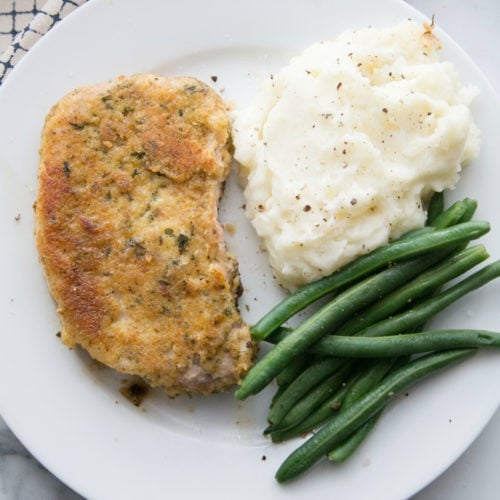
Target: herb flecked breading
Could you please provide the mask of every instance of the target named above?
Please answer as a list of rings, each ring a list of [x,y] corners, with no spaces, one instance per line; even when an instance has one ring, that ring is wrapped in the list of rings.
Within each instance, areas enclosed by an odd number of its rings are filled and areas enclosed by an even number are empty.
[[[39,173],[39,193],[36,205],[36,238],[41,261],[62,323],[62,340],[67,346],[81,345],[97,360],[119,371],[141,376],[151,385],[164,387],[169,395],[226,391],[241,379],[251,365],[255,352],[248,326],[243,322],[236,305],[240,284],[236,260],[227,252],[217,214],[222,185],[229,171],[230,155],[229,125],[225,105],[216,93],[202,82],[188,77],[166,78],[148,74],[140,74],[78,89],[65,96],[48,114],[42,136]]]

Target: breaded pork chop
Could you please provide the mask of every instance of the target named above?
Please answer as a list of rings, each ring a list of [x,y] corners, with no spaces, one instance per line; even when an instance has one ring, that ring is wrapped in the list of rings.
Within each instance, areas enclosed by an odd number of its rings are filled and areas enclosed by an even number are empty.
[[[36,239],[42,265],[61,320],[62,341],[69,346],[81,345],[97,360],[121,372],[140,376],[153,386],[161,386],[172,396],[183,392],[208,393],[227,390],[241,379],[251,365],[255,352],[248,326],[243,322],[236,305],[240,284],[236,260],[227,252],[217,214],[222,187],[229,170],[229,125],[224,103],[214,91],[198,80],[186,77],[166,78],[148,74],[140,74],[78,89],[65,96],[48,114],[42,135],[39,174],[39,191],[36,207]]]

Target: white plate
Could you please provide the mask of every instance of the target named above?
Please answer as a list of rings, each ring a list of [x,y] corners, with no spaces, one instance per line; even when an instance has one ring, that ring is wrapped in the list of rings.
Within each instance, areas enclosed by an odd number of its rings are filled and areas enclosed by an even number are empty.
[[[365,25],[386,26],[418,13],[397,0],[333,2],[325,0],[266,1],[194,0],[187,2],[151,0],[147,2],[96,0],[80,8],[39,42],[19,64],[0,89],[0,215],[1,253],[0,412],[12,429],[41,462],[75,490],[92,499],[193,498],[200,493],[206,498],[304,498],[306,494],[327,494],[342,498],[394,499],[408,497],[429,483],[456,459],[481,431],[500,403],[499,387],[500,361],[497,353],[487,353],[419,385],[389,409],[375,432],[348,464],[338,467],[324,462],[298,481],[280,487],[272,477],[278,466],[297,442],[274,446],[262,436],[270,391],[241,403],[229,395],[170,400],[155,390],[138,409],[119,394],[122,376],[95,366],[84,353],[63,347],[56,335],[59,323],[39,266],[33,240],[33,204],[36,194],[37,149],[44,115],[63,94],[77,86],[141,71],[198,76],[241,106],[249,101],[261,80],[286,63],[290,56],[313,42]],[[443,57],[455,62],[464,82],[476,84],[482,92],[473,109],[484,136],[481,157],[468,169],[454,197],[472,196],[480,201],[478,216],[492,221],[493,230],[484,240],[494,258],[500,257],[497,200],[500,115],[500,106],[488,83],[463,52],[438,30],[444,42]],[[241,305],[247,321],[252,322],[280,297],[252,232],[243,216],[241,192],[231,179],[221,213],[237,230],[226,237],[233,252],[239,257],[245,290]],[[493,283],[448,310],[434,324],[497,329],[500,283]]]

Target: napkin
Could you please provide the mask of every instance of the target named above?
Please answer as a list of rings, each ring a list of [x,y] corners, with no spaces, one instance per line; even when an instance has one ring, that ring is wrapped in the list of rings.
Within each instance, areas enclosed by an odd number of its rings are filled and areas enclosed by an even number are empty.
[[[0,85],[17,63],[30,48],[48,31],[58,22],[88,0],[16,0],[14,1],[0,1]]]

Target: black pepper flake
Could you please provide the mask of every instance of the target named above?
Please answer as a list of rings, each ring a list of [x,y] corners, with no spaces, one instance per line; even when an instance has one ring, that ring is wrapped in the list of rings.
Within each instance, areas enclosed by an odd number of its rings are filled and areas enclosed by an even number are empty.
[[[336,89],[338,90],[336,91],[340,90],[341,86],[342,86],[342,82],[339,82],[337,85]]]
[[[311,211],[312,207],[308,204],[304,206],[303,209],[304,212],[308,212]]]
[[[383,109],[382,107],[382,111],[385,113],[388,113],[388,109],[384,107]]]
[[[210,77],[213,82],[217,82],[218,78],[216,75],[213,75]]]
[[[351,198],[350,204],[353,206],[357,204],[357,200],[358,199],[354,198],[352,200]]]
[[[267,459],[266,455],[262,455],[261,460],[264,461]]]
[[[69,178],[71,172],[71,168],[68,162],[65,160],[63,163],[63,167],[64,175],[67,177],[65,178]]]

